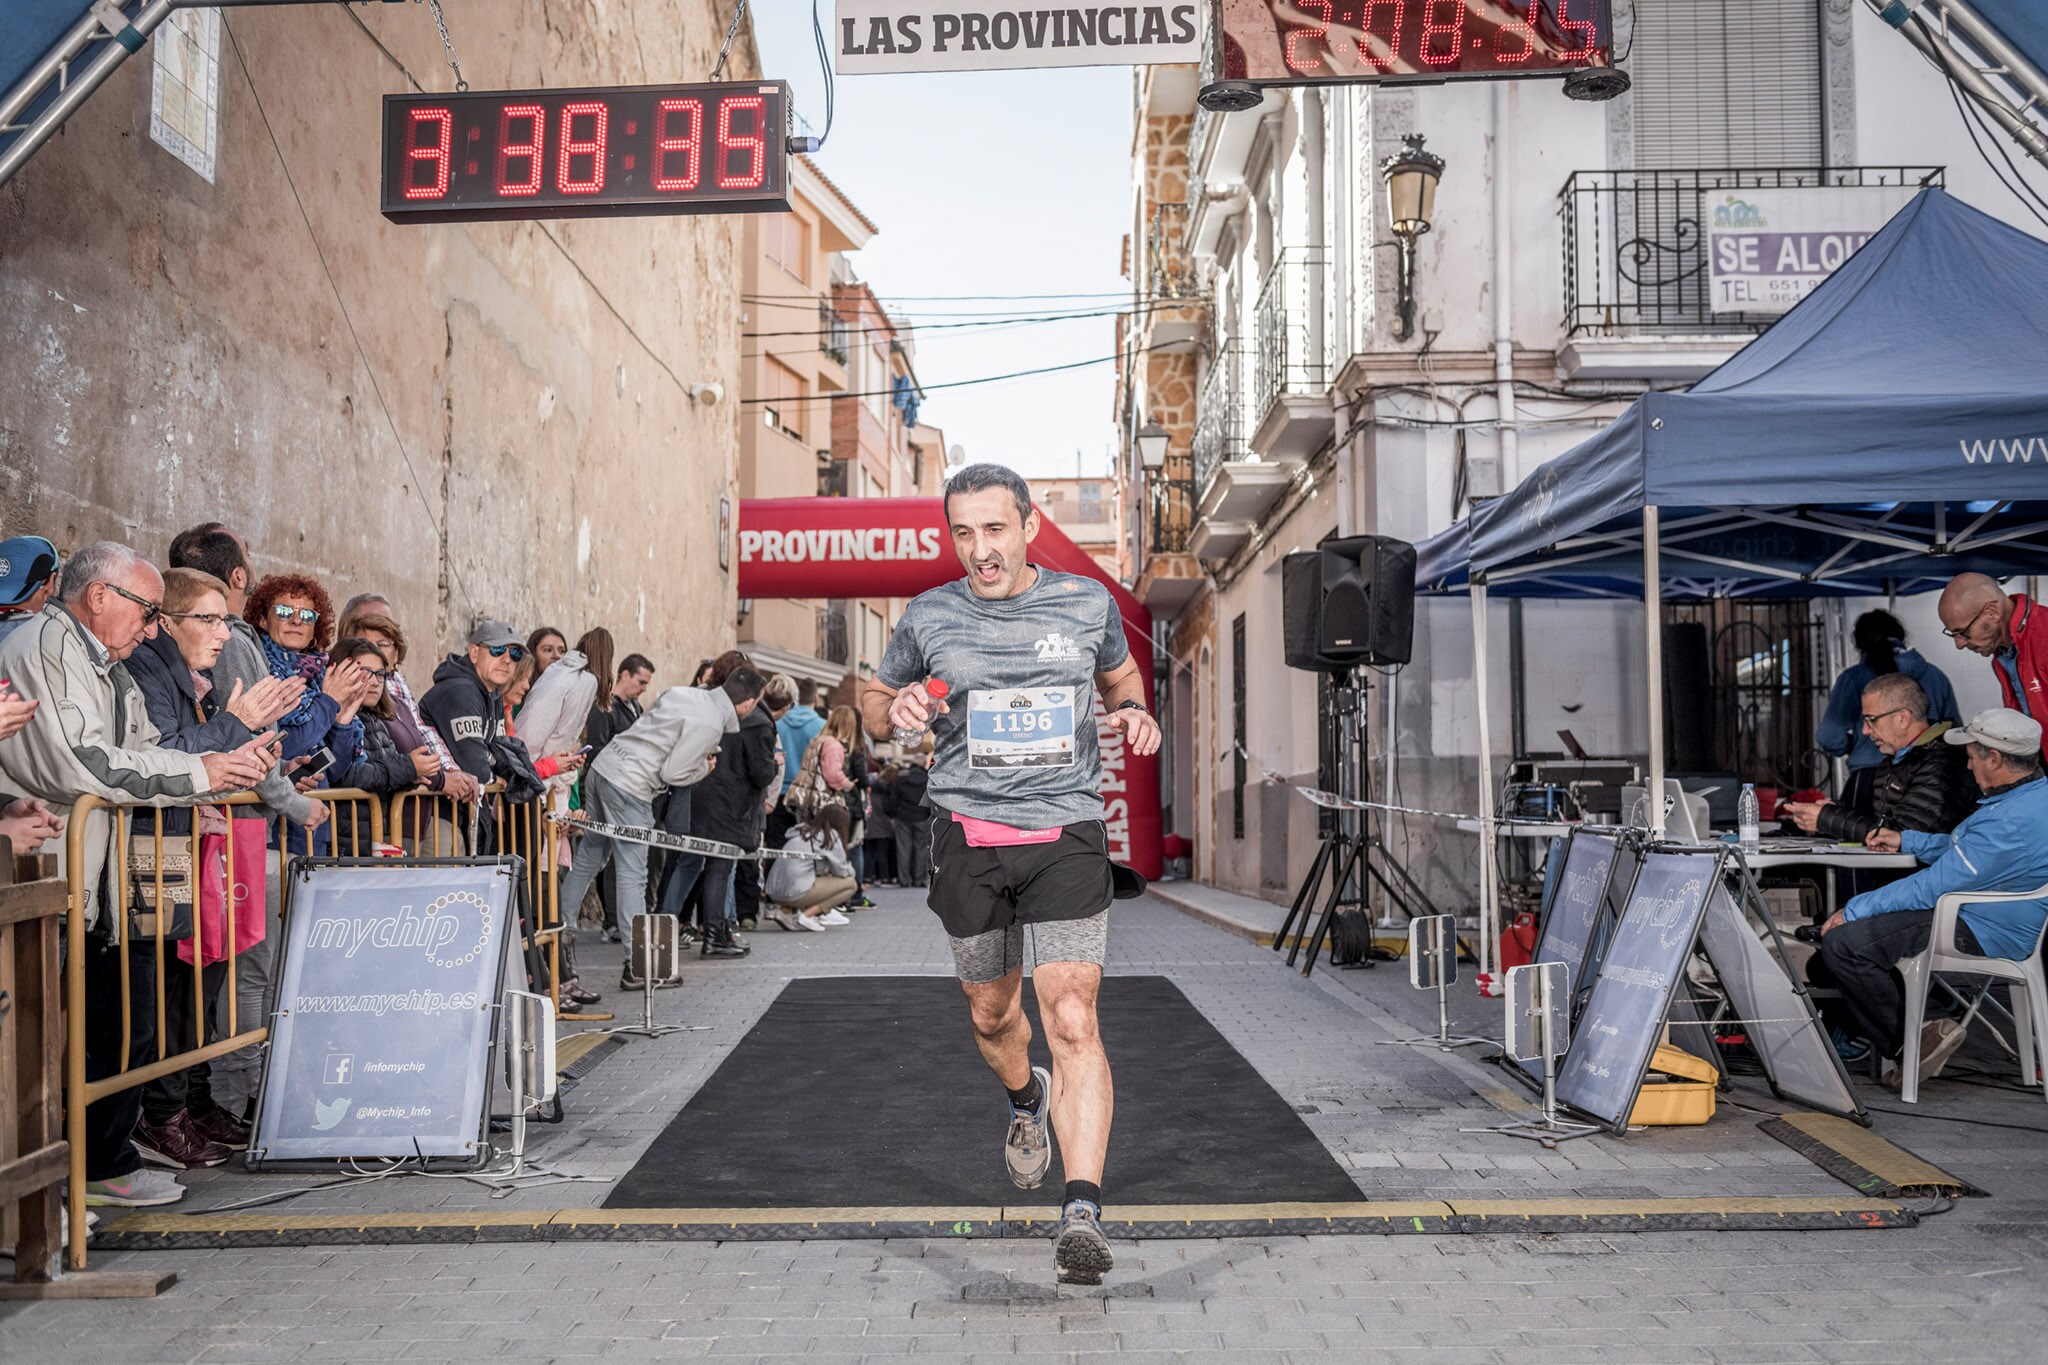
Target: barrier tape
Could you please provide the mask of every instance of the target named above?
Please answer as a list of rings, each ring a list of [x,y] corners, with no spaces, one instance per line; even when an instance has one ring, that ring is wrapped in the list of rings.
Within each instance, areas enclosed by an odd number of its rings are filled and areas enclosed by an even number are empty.
[[[635,843],[725,860],[757,859],[762,860],[801,860],[813,858],[814,854],[805,850],[744,850],[733,844],[694,837],[651,828],[627,826],[586,819],[556,822],[564,831],[592,833],[614,840]]]

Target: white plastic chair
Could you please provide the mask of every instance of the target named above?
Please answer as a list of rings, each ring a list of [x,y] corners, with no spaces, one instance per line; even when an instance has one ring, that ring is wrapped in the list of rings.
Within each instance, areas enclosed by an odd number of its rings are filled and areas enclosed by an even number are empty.
[[[1930,986],[1936,972],[1967,973],[2015,982],[2011,999],[2021,1083],[2030,1088],[2042,1085],[2041,1077],[2048,1074],[2048,1031],[2035,1033],[2035,1020],[2048,1029],[2048,988],[2041,957],[2042,931],[2023,958],[2011,959],[1961,952],[1955,944],[1955,928],[1964,905],[2048,899],[2048,886],[2025,892],[1959,892],[1942,895],[1936,902],[1928,949],[1897,964],[1905,985],[1905,1041],[1900,1067],[1900,1098],[1907,1103],[1917,1103],[1920,1040]]]

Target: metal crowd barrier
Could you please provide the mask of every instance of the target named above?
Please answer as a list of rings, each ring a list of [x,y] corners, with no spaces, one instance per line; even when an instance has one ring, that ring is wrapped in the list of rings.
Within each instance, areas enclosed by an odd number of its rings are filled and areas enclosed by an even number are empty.
[[[476,856],[485,850],[479,846],[487,841],[495,846],[488,851],[521,858],[527,873],[533,920],[523,945],[545,955],[547,992],[562,1017],[559,885],[561,870],[554,866],[545,794],[526,803],[507,800],[502,781],[483,787],[476,801],[457,801],[443,793],[416,788],[393,797],[390,825],[393,841],[402,843],[410,855],[425,857]]]
[[[236,855],[232,833],[222,844],[224,978],[218,993],[226,1012],[222,1038],[208,1043],[203,952],[191,970],[194,1020],[192,1047],[177,1050],[167,1032],[165,991],[152,990],[156,1060],[132,1066],[134,1030],[132,964],[129,929],[132,861],[139,837],[151,853],[149,881],[155,978],[161,984],[166,975],[166,922],[176,918],[166,910],[167,865],[164,826],[166,811],[188,812],[196,841],[202,810],[215,810],[232,823],[235,808],[259,805],[254,793],[243,792],[199,807],[108,803],[88,794],[71,807],[66,834],[66,959],[64,971],[67,1019],[65,1126],[69,1147],[69,1235],[66,1266],[75,1272],[86,1267],[85,1140],[87,1105],[266,1040],[267,1023],[257,1020],[245,1029],[237,1015]],[[101,915],[115,917],[123,950],[118,957],[121,1067],[100,1079],[86,1080],[86,991],[85,846],[90,814],[106,812],[112,827],[105,837],[110,864],[101,882],[113,891],[102,903]],[[371,857],[385,830],[382,796],[357,789],[314,789],[305,794],[328,807],[329,847],[335,856]],[[199,932],[202,869],[196,859],[183,871],[195,938]],[[305,847],[305,833],[288,824],[284,856]],[[138,836],[132,828],[137,814],[149,820],[149,832]],[[265,913],[265,896],[251,894],[258,915]],[[254,881],[262,886],[268,870],[259,865]],[[94,1008],[110,1009],[116,1002],[97,1000]]]

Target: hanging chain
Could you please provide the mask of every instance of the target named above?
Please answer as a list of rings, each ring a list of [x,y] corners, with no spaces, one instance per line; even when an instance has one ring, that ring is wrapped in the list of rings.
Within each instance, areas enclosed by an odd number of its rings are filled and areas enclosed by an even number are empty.
[[[470,86],[463,76],[442,9],[440,0],[426,0],[438,29],[448,64],[456,76],[455,87],[457,92],[467,92]]]
[[[741,20],[746,11],[748,0],[737,0],[716,62],[709,79],[714,82],[720,81]]]

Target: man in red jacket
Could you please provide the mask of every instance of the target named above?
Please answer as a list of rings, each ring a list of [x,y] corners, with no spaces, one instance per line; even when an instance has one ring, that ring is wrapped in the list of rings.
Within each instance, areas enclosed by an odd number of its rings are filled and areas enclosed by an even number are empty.
[[[1945,632],[1958,649],[1967,649],[1990,658],[2007,707],[2048,724],[2048,615],[2037,615],[2037,605],[2021,594],[2006,595],[1995,580],[1978,573],[1962,573],[1951,580],[1942,593],[1937,609]],[[2048,740],[2044,740],[2044,755],[2048,755]]]

